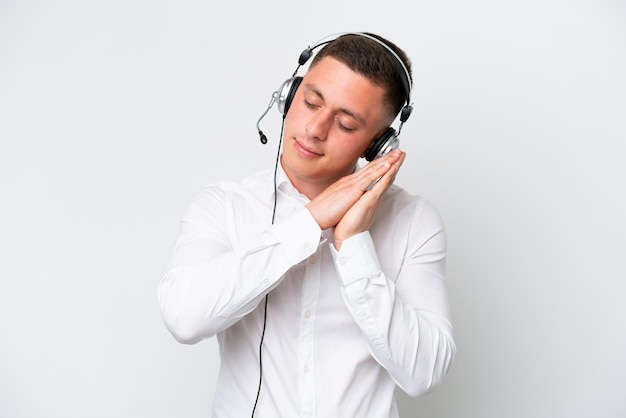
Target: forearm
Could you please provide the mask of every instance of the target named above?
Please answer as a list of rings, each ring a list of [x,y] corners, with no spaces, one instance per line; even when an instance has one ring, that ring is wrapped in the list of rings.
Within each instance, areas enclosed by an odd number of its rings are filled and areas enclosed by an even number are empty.
[[[190,227],[178,240],[170,265],[159,286],[159,298],[163,319],[168,329],[179,342],[194,343],[212,336],[236,322],[255,308],[264,295],[279,284],[283,275],[289,268],[314,252],[319,242],[320,230],[304,208],[280,225],[273,225],[236,243],[216,242],[215,236],[200,227]]]
[[[448,370],[455,352],[443,274],[445,251],[436,251],[399,262],[388,264],[400,266],[397,271],[388,268],[389,277],[384,273],[367,232],[345,242],[340,253],[335,253],[337,267],[342,283],[341,291],[346,305],[366,337],[372,355],[388,372],[400,387],[411,396],[416,396],[432,389],[439,383]],[[436,237],[428,245],[437,246]]]
[[[418,309],[405,303],[398,294],[391,308],[391,315],[387,317],[381,314],[380,321],[389,323],[386,336],[387,347],[383,350],[377,350],[372,346],[370,350],[373,356],[389,373],[401,389],[411,396],[418,396],[426,393],[438,386],[447,373],[455,355],[456,347],[454,342],[450,323],[447,317],[440,314]]]

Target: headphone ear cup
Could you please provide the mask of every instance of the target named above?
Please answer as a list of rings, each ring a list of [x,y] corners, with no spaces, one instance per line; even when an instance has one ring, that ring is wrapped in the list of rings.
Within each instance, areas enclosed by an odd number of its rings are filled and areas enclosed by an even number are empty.
[[[397,132],[393,128],[389,127],[381,136],[374,140],[372,144],[366,151],[364,156],[367,161],[371,161],[375,159],[383,156],[390,152],[391,150],[399,147],[399,141]]]
[[[302,81],[302,77],[293,77],[284,82],[280,87],[278,91],[279,92],[277,104],[278,110],[281,114],[285,115],[289,109],[294,98],[297,90]]]

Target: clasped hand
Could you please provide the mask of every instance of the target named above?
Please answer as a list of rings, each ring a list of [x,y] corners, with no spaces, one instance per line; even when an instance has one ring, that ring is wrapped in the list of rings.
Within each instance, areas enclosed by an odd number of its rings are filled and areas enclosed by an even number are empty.
[[[374,220],[384,193],[394,181],[397,173],[404,160],[406,154],[399,150],[392,150],[389,154],[374,160],[352,174],[342,178],[331,185],[306,205],[307,208],[322,229],[334,228],[334,246],[338,251],[343,241],[348,238],[364,231],[369,230]]]

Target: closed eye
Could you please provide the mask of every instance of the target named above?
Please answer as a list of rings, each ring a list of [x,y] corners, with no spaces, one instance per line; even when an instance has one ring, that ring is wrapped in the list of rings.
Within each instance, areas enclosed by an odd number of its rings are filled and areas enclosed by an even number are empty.
[[[306,107],[311,108],[309,109],[314,109],[320,107],[312,103],[305,99],[303,101]]]
[[[352,132],[356,130],[355,128],[351,128],[344,125],[340,122],[338,118],[335,118],[340,129],[346,132]]]
[[[335,116],[334,119],[336,122],[339,129],[345,132],[349,133],[354,131],[357,129],[345,125],[340,121],[339,117]],[[317,110],[320,106],[313,103],[312,103],[305,98],[303,100],[304,106],[312,110]]]

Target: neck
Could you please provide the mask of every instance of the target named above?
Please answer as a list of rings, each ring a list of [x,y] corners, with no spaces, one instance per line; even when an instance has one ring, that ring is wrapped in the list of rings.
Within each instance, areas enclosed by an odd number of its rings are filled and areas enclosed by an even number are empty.
[[[323,184],[313,184],[309,182],[295,182],[290,178],[295,188],[301,193],[311,200],[312,200],[324,191],[330,185],[325,183]]]
[[[297,174],[284,169],[283,167],[284,172],[296,190],[311,200],[312,200],[326,190],[331,185],[344,176],[339,176],[335,178],[319,178],[319,179],[301,176]],[[344,175],[348,175],[356,170],[356,163],[355,167],[349,172]]]

